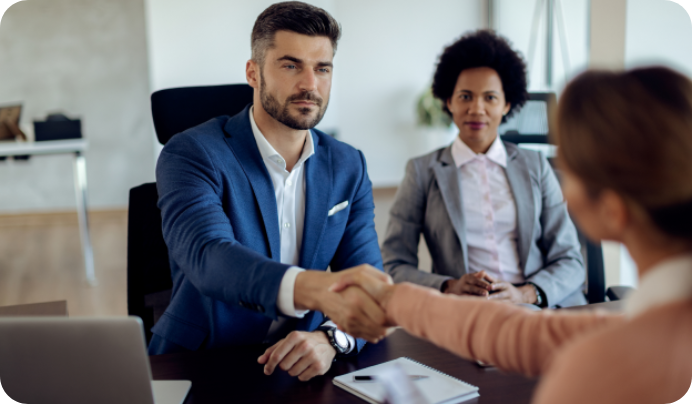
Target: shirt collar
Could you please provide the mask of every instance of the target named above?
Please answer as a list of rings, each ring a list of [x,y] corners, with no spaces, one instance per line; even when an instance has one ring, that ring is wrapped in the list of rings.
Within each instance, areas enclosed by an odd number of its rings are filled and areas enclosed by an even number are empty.
[[[485,154],[480,153],[476,154],[457,136],[453,142],[451,152],[456,166],[460,167],[465,164],[474,159],[483,156],[506,169],[507,162],[507,151],[499,136],[495,139],[488,150]]]
[[[692,254],[686,254],[666,260],[652,268],[640,279],[638,288],[625,299],[624,308],[625,313],[629,318],[634,317],[654,307],[678,301],[692,298]]]
[[[259,129],[254,119],[254,107],[251,107],[249,111],[249,115],[252,131],[262,158],[266,161],[269,160],[285,170],[286,166],[285,160],[273,147],[266,139],[265,137]],[[312,131],[308,129],[308,132],[301,156],[295,167],[298,167],[304,163],[307,159],[315,153],[314,148],[314,144],[312,136]]]

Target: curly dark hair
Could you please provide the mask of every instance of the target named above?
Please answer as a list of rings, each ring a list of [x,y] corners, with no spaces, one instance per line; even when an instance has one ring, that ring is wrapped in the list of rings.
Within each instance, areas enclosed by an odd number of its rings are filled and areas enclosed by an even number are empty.
[[[445,112],[451,114],[446,105],[447,100],[452,96],[456,83],[461,72],[466,69],[480,67],[488,67],[494,69],[498,74],[501,80],[506,101],[510,103],[511,107],[507,114],[502,118],[503,123],[522,107],[528,99],[526,65],[521,55],[513,50],[509,41],[491,30],[479,30],[464,35],[450,46],[446,47],[439,59],[433,80],[432,89],[433,94],[442,101]]]

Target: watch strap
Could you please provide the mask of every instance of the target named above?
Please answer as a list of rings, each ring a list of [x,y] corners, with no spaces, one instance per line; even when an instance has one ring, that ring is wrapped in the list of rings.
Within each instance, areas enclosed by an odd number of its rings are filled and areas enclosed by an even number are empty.
[[[336,327],[328,325],[324,325],[319,326],[315,331],[321,331],[325,333],[330,344],[335,350],[338,356],[343,355],[349,352],[350,346],[350,341],[348,344],[349,346],[344,347],[340,346],[336,340],[335,333],[340,332]],[[348,338],[345,339],[348,341]]]
[[[536,294],[537,300],[534,304],[535,305],[542,308],[546,307],[546,300],[544,293],[541,288],[536,285],[535,283],[531,282],[527,282],[527,284],[531,285],[534,289]]]

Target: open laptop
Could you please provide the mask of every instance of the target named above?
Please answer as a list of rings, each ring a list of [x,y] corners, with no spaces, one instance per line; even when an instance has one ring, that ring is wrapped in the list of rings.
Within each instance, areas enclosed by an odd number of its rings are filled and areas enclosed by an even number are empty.
[[[11,318],[0,318],[0,384],[9,397],[22,404],[64,403],[77,404],[124,404],[182,404],[192,383],[186,380],[168,381],[153,381],[145,348],[142,321],[136,317],[90,318],[42,317],[15,317]],[[4,395],[0,391],[0,403]]]

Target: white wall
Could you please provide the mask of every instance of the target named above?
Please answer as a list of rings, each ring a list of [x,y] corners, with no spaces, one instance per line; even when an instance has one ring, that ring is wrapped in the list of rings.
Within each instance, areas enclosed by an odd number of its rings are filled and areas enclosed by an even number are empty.
[[[682,6],[673,2],[665,0],[628,0],[625,52],[625,67],[630,68],[642,65],[661,64],[674,68],[692,77],[692,25],[690,17]]]
[[[339,139],[364,151],[369,167],[369,173],[375,186],[397,185],[403,177],[404,164],[411,157],[428,151],[429,146],[416,126],[414,117],[416,96],[430,83],[436,60],[443,47],[468,30],[480,27],[481,21],[480,0],[461,0],[399,1],[324,0],[309,2],[327,10],[342,24],[343,32],[335,59],[334,79],[330,105],[323,121],[317,128],[328,130],[337,129]],[[250,56],[250,33],[256,17],[274,1],[200,0],[193,2],[181,0],[146,0],[151,90],[171,87],[245,82],[244,67]]]
[[[495,0],[496,8],[494,21],[496,30],[510,40],[515,48],[523,54],[529,67],[529,91],[544,91],[548,89],[559,91],[571,77],[585,69],[588,65],[589,13],[589,0],[559,0],[560,7],[555,7],[553,54],[553,84],[550,88],[546,82],[546,58],[547,8],[544,4],[538,11],[538,17],[536,17],[536,8],[539,0]],[[533,57],[530,54],[533,24],[537,20]]]
[[[430,84],[437,60],[443,49],[466,31],[482,27],[480,2],[476,0],[461,0],[397,1],[337,0],[337,17],[344,26],[344,35],[339,51],[337,72],[339,83],[338,104],[339,132],[341,139],[364,151],[368,163],[370,176],[375,186],[398,185],[403,177],[405,163],[409,158],[429,151],[428,144],[423,137],[428,133],[416,127],[415,110],[417,96]]]
[[[86,153],[90,208],[121,208],[127,206],[129,187],[153,180],[153,161],[149,127],[148,82],[143,0],[31,0],[18,3],[9,8],[3,18],[0,29],[0,105],[18,102],[23,104],[20,126],[30,130],[34,119],[43,120],[48,112],[62,111],[71,117],[81,117],[83,133],[90,146]],[[75,209],[75,193],[73,189],[72,158],[68,155],[38,156],[28,161],[0,161],[0,213]]]

